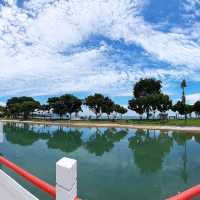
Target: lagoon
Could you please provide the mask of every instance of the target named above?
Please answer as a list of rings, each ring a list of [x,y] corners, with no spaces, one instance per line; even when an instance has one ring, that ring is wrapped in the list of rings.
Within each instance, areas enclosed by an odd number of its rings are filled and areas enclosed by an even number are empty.
[[[140,200],[160,200],[172,195],[187,188],[200,183],[200,134],[172,131],[143,130],[137,129],[109,128],[72,128],[53,125],[40,125],[17,123],[4,123],[3,128],[3,139],[0,144],[0,154],[37,176],[55,186],[55,162],[64,156],[77,159],[78,163],[78,195],[84,200],[107,200],[111,199],[120,200],[124,199],[129,200],[135,199]],[[51,199],[46,195],[27,183],[9,170],[1,166],[2,169],[35,195],[42,200]]]

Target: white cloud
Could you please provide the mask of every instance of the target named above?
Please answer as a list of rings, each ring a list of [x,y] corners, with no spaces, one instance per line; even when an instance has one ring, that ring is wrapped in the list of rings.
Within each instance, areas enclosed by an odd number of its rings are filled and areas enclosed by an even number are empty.
[[[194,18],[197,16],[200,16],[200,9],[199,11],[200,4],[200,0],[186,0],[183,2],[183,6],[185,10],[187,13],[187,17]]]
[[[144,76],[153,76],[163,79],[170,78],[181,78],[184,76],[191,76],[199,69],[200,63],[200,49],[198,41],[193,41],[194,37],[197,32],[197,27],[193,27],[193,36],[189,37],[188,34],[182,31],[165,33],[157,30],[151,25],[144,21],[140,12],[147,1],[143,0],[68,0],[59,0],[55,1],[49,0],[30,0],[25,3],[24,8],[19,8],[15,5],[15,1],[9,1],[8,6],[2,6],[0,13],[0,71],[1,69],[0,82],[1,85],[0,92],[6,95],[43,95],[77,91],[101,91],[105,93],[111,93],[115,95],[126,94],[128,89],[132,87],[133,82]],[[176,66],[170,68],[145,68],[135,63],[129,65],[120,60],[120,56],[114,59],[108,56],[113,53],[114,49],[103,43],[98,47],[88,49],[81,44],[94,35],[102,35],[108,37],[113,40],[123,40],[127,45],[134,44],[140,45],[151,56],[159,60],[167,62]],[[61,54],[60,52],[67,52],[72,50],[72,54],[65,53]]]
[[[200,93],[193,93],[195,94],[191,94],[186,96],[187,102],[187,103],[192,104],[193,104],[197,101],[200,101]]]

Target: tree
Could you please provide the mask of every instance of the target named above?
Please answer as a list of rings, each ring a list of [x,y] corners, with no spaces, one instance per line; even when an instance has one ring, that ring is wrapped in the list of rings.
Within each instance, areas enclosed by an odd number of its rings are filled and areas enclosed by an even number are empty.
[[[193,109],[194,111],[199,118],[200,114],[200,101],[198,101],[194,104]]]
[[[193,105],[186,104],[185,107],[186,105],[186,115],[189,115],[190,119],[193,111],[194,111],[193,106]]]
[[[72,113],[76,113],[83,110],[81,109],[82,101],[78,98],[70,94],[67,94],[60,97],[53,97],[48,99],[48,103],[51,108],[53,108],[53,112],[59,115],[61,119],[61,117],[65,114],[68,113],[71,120],[71,117]]]
[[[102,108],[102,113],[106,113],[108,117],[108,120],[110,115],[112,112],[113,114],[114,108],[114,103],[109,97],[105,97],[103,101]]]
[[[172,109],[174,112],[178,112],[180,115],[184,115],[185,113],[185,106],[182,101],[178,101],[175,105],[174,104]]]
[[[32,112],[36,109],[40,107],[40,103],[36,101],[24,101],[21,105],[21,111],[23,114],[23,118],[26,119],[27,119],[31,112]]]
[[[182,92],[182,106],[184,107],[184,111],[183,115],[185,115],[185,119],[187,119],[187,112],[186,103],[185,90],[186,86],[187,88],[186,80],[182,80],[181,84]]]
[[[164,113],[170,109],[171,109],[172,105],[172,101],[170,99],[168,95],[160,94],[158,95],[157,96],[157,102],[159,102],[157,107],[158,111],[161,111],[159,112]]]
[[[0,106],[0,117],[4,117],[8,114],[7,113],[6,107],[2,106]]]
[[[143,99],[145,98],[141,97],[140,98],[134,99],[129,100],[129,105],[128,107],[129,109],[134,111],[140,115],[142,119],[142,115],[143,115],[145,111],[145,107]]]
[[[114,111],[117,113],[121,114],[121,118],[122,120],[122,116],[128,112],[128,111],[129,110],[124,107],[118,104],[115,104],[114,107]]]
[[[33,97],[28,97],[22,96],[24,97],[14,97],[8,100],[7,103],[6,107],[8,111],[12,117],[16,117],[20,114],[22,114],[24,119],[27,119],[31,112],[32,112],[36,109],[40,107],[40,103],[32,98]]]
[[[85,99],[85,105],[87,105],[91,111],[95,113],[96,117],[97,119],[99,114],[100,116],[102,112],[102,108],[104,101],[104,96],[101,94],[96,93],[96,94],[89,96]]]
[[[148,96],[153,94],[157,94],[161,93],[161,86],[162,88],[161,81],[159,80],[157,80],[153,78],[147,78],[145,79],[140,79],[140,81],[136,83],[133,90],[133,94],[135,98],[141,97],[144,96]]]
[[[182,92],[182,103],[185,104],[186,103],[185,90],[185,89],[187,86],[186,80],[182,80],[181,84]]]
[[[70,94],[67,94],[60,97],[61,100],[64,104],[66,112],[69,113],[70,119],[71,119],[72,112],[73,113],[79,113],[77,112],[82,111],[81,105],[82,107],[82,101],[78,98]]]
[[[155,118],[155,114],[157,110],[161,110],[164,112],[166,108],[167,108],[171,105],[170,104],[168,96],[161,93],[161,87],[162,89],[161,81],[153,78],[147,78],[145,79],[140,79],[140,81],[135,84],[133,91],[134,97],[133,99],[129,101],[129,109],[136,111],[137,113],[141,115],[145,112],[148,120],[152,112],[153,112]],[[161,97],[163,100],[163,102],[161,104],[160,99]]]
[[[191,105],[186,104],[182,101],[178,101],[174,106],[173,104],[172,111],[177,112],[181,115],[184,115],[185,117],[185,119],[187,119],[187,115],[190,114],[190,116],[193,111],[193,106]]]
[[[64,106],[64,101],[62,100],[58,97],[51,97],[53,98],[49,98],[48,101],[49,107],[52,108],[54,113],[59,115],[60,116],[60,120],[64,114],[66,114],[67,111],[65,105]]]

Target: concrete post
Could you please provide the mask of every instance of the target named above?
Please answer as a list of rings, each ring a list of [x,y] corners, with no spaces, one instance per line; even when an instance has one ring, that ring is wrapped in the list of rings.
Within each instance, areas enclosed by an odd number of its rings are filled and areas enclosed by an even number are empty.
[[[0,143],[3,143],[4,139],[3,127],[3,123],[1,121],[0,124]]]
[[[77,161],[73,159],[71,159],[64,157],[56,163],[56,200],[74,200],[77,196]]]

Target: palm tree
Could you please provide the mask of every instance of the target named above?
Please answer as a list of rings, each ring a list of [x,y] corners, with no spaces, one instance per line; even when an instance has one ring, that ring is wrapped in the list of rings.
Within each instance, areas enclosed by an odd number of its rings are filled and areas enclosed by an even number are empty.
[[[185,119],[187,119],[186,103],[185,90],[185,89],[187,86],[186,80],[184,78],[181,83],[182,93],[182,103],[184,107]]]
[[[182,103],[185,104],[186,103],[185,90],[185,89],[187,86],[186,80],[184,80],[186,79],[182,80],[181,84],[182,92]]]

